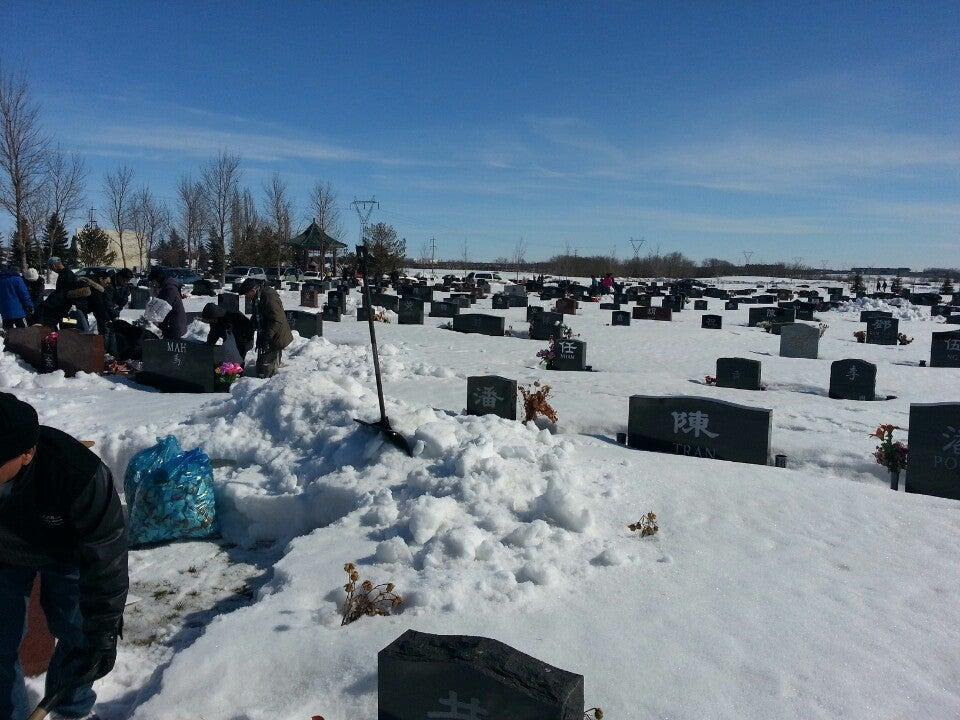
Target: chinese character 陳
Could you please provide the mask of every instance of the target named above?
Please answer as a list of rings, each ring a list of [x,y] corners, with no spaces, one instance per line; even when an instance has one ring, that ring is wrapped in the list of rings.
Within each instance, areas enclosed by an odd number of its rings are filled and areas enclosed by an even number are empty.
[[[480,701],[476,698],[472,698],[470,703],[460,701],[456,692],[451,691],[446,699],[439,699],[439,704],[448,708],[447,710],[436,712],[431,711],[427,713],[427,717],[431,720],[481,720],[481,716],[489,715],[488,711],[480,707]]]
[[[718,434],[708,430],[709,418],[708,414],[701,411],[694,411],[692,412],[672,412],[674,423],[674,433],[682,432],[686,434],[693,433],[695,438],[699,438],[702,433],[710,438],[717,438]]]

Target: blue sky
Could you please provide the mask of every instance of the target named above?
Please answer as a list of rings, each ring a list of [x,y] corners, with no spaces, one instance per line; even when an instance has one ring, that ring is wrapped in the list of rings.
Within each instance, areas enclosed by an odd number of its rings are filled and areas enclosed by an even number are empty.
[[[198,2],[4,2],[0,11],[0,54],[5,66],[25,69],[43,109],[44,126],[68,149],[83,153],[91,172],[87,205],[101,207],[101,176],[123,162],[157,194],[172,201],[175,181],[224,147],[244,157],[244,183],[258,194],[264,180],[278,170],[289,183],[302,221],[309,187],[317,180],[330,181],[338,192],[350,240],[358,230],[347,204],[355,197],[377,196],[382,208],[374,218],[395,224],[413,255],[432,236],[441,256],[458,256],[464,239],[474,260],[508,255],[522,236],[532,259],[562,252],[631,254],[629,237],[645,237],[649,248],[737,260],[752,249],[754,261],[801,258],[808,264],[960,265],[960,2],[698,3],[440,2],[436,3]]]

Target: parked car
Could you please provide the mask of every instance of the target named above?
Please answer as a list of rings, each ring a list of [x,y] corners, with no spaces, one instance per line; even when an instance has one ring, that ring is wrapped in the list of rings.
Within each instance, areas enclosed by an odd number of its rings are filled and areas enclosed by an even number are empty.
[[[163,271],[173,278],[182,286],[191,286],[197,281],[202,279],[200,275],[194,271],[186,268],[180,268],[159,266]],[[148,274],[142,276],[137,284],[145,287],[148,283]]]
[[[272,281],[276,281],[280,277],[285,282],[293,282],[298,281],[302,278],[298,268],[291,267],[283,268],[269,267],[264,269],[267,280]]]
[[[323,279],[323,275],[318,271],[304,271],[301,275],[301,280],[319,280]]]
[[[105,273],[111,277],[117,272],[117,268],[100,266],[82,267],[74,272],[77,278],[89,277],[95,274]]]
[[[228,284],[242,282],[248,278],[265,282],[268,279],[263,267],[236,266],[229,269],[225,275],[225,283]]]

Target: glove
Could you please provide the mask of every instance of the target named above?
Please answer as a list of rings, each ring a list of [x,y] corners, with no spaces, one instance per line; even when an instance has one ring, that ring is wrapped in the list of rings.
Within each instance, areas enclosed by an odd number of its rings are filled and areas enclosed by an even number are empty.
[[[118,635],[112,632],[85,636],[82,645],[71,650],[64,659],[61,671],[62,685],[64,689],[72,689],[90,684],[106,676],[114,668],[117,652]]]

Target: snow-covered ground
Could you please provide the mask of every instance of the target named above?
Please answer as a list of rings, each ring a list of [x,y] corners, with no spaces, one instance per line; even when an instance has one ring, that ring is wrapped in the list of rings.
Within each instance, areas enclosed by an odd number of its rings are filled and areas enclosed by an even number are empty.
[[[352,316],[324,325],[324,337],[291,345],[282,373],[269,382],[243,378],[229,396],[167,395],[113,378],[37,376],[7,353],[0,355],[0,384],[37,405],[43,421],[90,440],[119,478],[131,455],[167,432],[215,457],[223,541],[182,543],[132,552],[132,603],[116,671],[98,686],[101,717],[279,720],[376,718],[376,653],[406,629],[489,636],[585,677],[587,706],[600,705],[608,718],[955,718],[960,712],[960,503],[890,491],[868,435],[881,422],[907,426],[910,402],[960,401],[960,370],[923,368],[933,331],[945,329],[925,308],[897,307],[901,330],[915,342],[896,347],[857,344],[859,308],[820,314],[828,326],[817,360],[779,358],[779,338],[746,326],[747,308],[725,312],[722,300],[709,299],[709,312],[724,315],[724,330],[702,330],[692,303],[670,323],[636,321],[629,327],[610,327],[610,313],[588,303],[568,323],[587,343],[592,373],[553,373],[538,366],[539,341],[456,334],[429,317],[424,326],[378,325],[388,409],[395,426],[416,443],[417,455],[408,459],[353,421],[377,416],[366,324]],[[789,456],[786,470],[635,451],[611,442],[626,425],[629,395],[699,395],[773,409],[773,451]],[[465,415],[467,376],[481,373],[550,383],[559,420],[554,428]],[[405,601],[402,613],[340,625],[344,562],[357,562],[364,579],[394,583]],[[831,360],[859,357],[878,364],[877,390],[883,402],[838,401],[827,398]],[[719,389],[703,382],[724,355],[761,359],[766,392]],[[658,514],[660,533],[642,540],[626,527],[649,511]],[[502,315],[515,330],[526,330],[525,310],[491,311],[489,299],[473,308]]]

